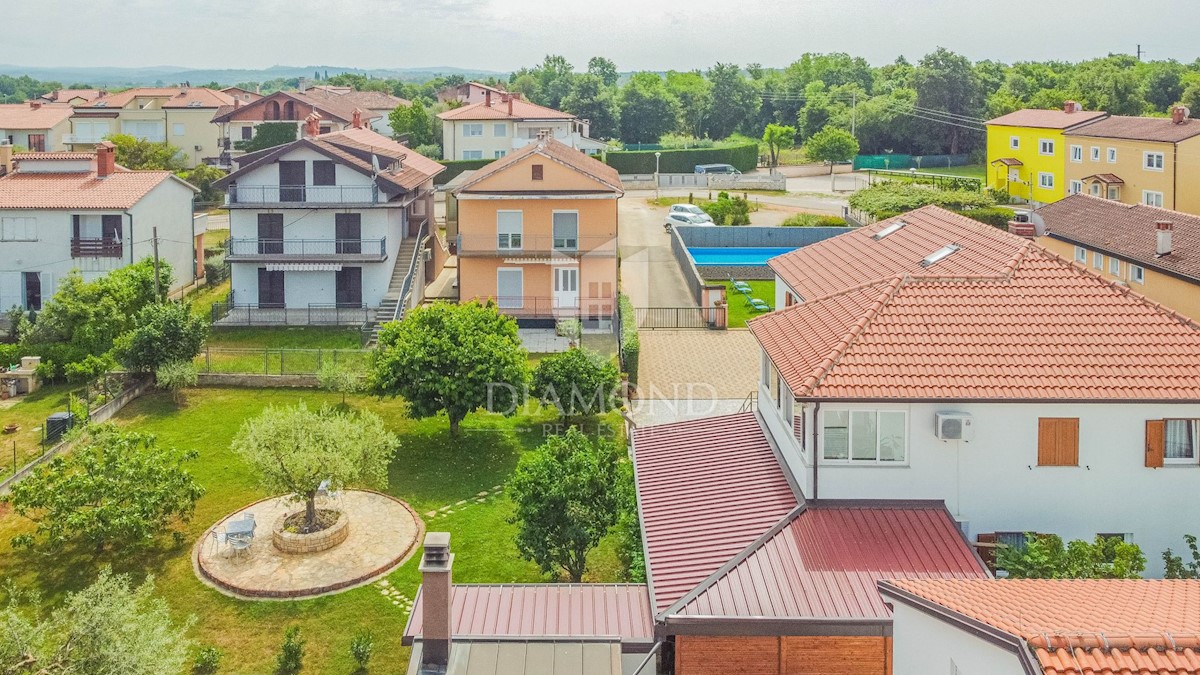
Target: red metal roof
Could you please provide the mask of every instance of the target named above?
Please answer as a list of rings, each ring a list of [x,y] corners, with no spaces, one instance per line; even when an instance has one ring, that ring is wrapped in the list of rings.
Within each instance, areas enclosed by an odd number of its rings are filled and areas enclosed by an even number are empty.
[[[453,587],[452,632],[454,638],[586,638],[597,637],[620,638],[623,643],[650,643],[654,641],[653,624],[647,587],[640,584],[503,584],[499,585],[457,584]],[[422,634],[422,594],[418,592],[403,638],[404,645]]]
[[[640,428],[633,433],[637,489],[655,612],[670,606],[762,535],[797,505],[797,500],[754,412]]]
[[[743,553],[737,563],[718,577],[711,579],[665,613],[671,615],[694,616],[850,619],[891,618],[875,586],[880,579],[987,578],[989,573],[967,544],[942,504],[914,502],[841,505],[835,502],[811,502],[762,543]]]

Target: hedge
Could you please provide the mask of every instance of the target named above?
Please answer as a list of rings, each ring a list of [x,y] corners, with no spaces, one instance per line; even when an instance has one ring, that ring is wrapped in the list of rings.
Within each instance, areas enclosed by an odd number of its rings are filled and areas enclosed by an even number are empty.
[[[1015,212],[1011,209],[1003,207],[983,207],[971,209],[947,209],[953,212],[1008,232],[1008,223],[1015,217]],[[901,215],[907,211],[883,211],[876,215],[877,220],[884,220]]]
[[[214,284],[222,282],[229,277],[229,268],[226,263],[224,253],[214,255],[206,256],[204,262],[205,277],[208,284]]]
[[[452,180],[465,171],[477,170],[496,160],[494,159],[482,159],[478,160],[441,160],[438,163],[446,167],[446,170],[436,176],[434,179],[436,185],[444,185]]]
[[[758,144],[750,143],[736,146],[697,149],[675,150],[662,150],[658,166],[660,173],[693,173],[696,165],[705,164],[729,164],[743,172],[753,171],[757,166],[759,151]],[[605,162],[622,174],[653,174],[655,170],[655,151],[617,151],[606,153]]]
[[[619,306],[621,325],[621,341],[620,356],[622,371],[627,373],[629,381],[636,385],[638,377],[638,368],[640,352],[640,343],[638,335],[636,310],[628,296],[622,294],[619,298]]]

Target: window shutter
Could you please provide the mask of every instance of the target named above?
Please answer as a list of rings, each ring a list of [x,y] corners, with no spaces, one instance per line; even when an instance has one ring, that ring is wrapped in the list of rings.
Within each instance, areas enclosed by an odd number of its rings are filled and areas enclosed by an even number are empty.
[[[998,537],[996,533],[979,533],[977,536],[977,544],[976,548],[979,555],[985,564],[993,573],[995,572],[996,552],[996,545],[998,542]]]
[[[73,234],[73,238],[77,240],[80,238],[80,216],[76,214],[72,216]]]
[[[543,180],[544,173],[544,169],[543,165],[539,164],[533,164],[532,167],[532,180]]]
[[[1145,435],[1145,466],[1149,468],[1163,468],[1165,451],[1165,420],[1147,420]]]
[[[1039,418],[1038,437],[1038,466],[1078,466],[1078,418]]]

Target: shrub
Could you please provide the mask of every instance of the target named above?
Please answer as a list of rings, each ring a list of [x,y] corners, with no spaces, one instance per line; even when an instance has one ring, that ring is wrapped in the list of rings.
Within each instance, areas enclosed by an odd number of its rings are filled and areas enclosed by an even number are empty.
[[[116,368],[116,362],[107,354],[102,356],[89,355],[80,361],[66,364],[63,370],[68,383],[77,384],[90,381]]]
[[[319,387],[324,390],[342,394],[342,404],[345,404],[347,394],[361,392],[365,387],[365,382],[362,374],[354,371],[344,364],[337,364],[331,359],[322,364],[316,375]]]
[[[750,221],[749,215],[750,211],[750,204],[744,197],[732,197],[726,192],[720,191],[716,201],[704,204],[700,207],[712,218],[715,224],[730,226],[748,225]]]
[[[840,217],[806,213],[801,213],[789,217],[781,223],[782,226],[803,227],[847,227],[846,221]]]
[[[176,301],[146,306],[137,315],[134,328],[119,337],[115,342],[115,352],[118,359],[128,370],[142,372],[155,372],[168,363],[189,361],[199,353],[207,336],[208,326],[204,320],[194,315],[188,306]]]
[[[1015,212],[1009,208],[996,206],[992,207],[973,208],[964,210],[955,209],[955,212],[978,221],[985,223],[1006,231],[1008,230],[1008,223],[1014,218]]]
[[[16,344],[0,344],[0,367],[6,367],[17,364],[22,355],[20,345]]]
[[[155,373],[157,387],[171,392],[175,403],[180,403],[183,389],[195,386],[198,379],[196,367],[189,359],[188,361],[175,361],[164,364],[157,369]]]
[[[758,142],[753,142],[734,146],[680,150],[662,150],[658,163],[659,171],[663,173],[693,173],[696,165],[722,163],[731,165],[743,172],[750,171],[756,168],[758,159]],[[654,174],[656,164],[655,151],[622,151],[607,153],[604,160],[621,174]]]
[[[215,675],[218,671],[219,665],[223,654],[221,650],[214,646],[205,646],[200,649],[196,656],[191,669],[192,675]]]
[[[220,283],[229,278],[229,268],[225,261],[225,257],[224,253],[205,256],[204,265],[205,278],[208,284],[213,285]]]
[[[419,154],[427,158],[437,160],[441,158],[442,154],[442,150],[441,146],[435,143],[418,145],[414,150]]]
[[[635,384],[637,383],[640,352],[640,342],[637,327],[636,311],[631,301],[627,295],[622,294],[619,298],[619,308],[621,324],[621,334],[620,357],[623,371],[627,374],[629,381]]]
[[[556,323],[556,334],[574,341],[578,341],[581,337],[582,327],[581,322],[577,319],[565,318],[567,319],[559,319]]]
[[[1196,535],[1186,534],[1184,538],[1189,551],[1190,560],[1185,562],[1181,556],[1175,555],[1170,548],[1163,552],[1162,557],[1164,562],[1165,578],[1170,579],[1195,579],[1200,578],[1200,549]]]
[[[1009,577],[1017,578],[1064,579],[1095,579],[1099,578],[1118,579],[1139,579],[1145,568],[1146,559],[1138,546],[1114,537],[1097,536],[1093,542],[1074,540],[1066,544],[1057,535],[1041,534],[1027,534],[1025,546],[1002,547],[997,550],[996,566],[1008,572]]]
[[[878,219],[883,219],[890,216],[883,214],[898,214],[932,204],[953,210],[976,209],[995,206],[995,201],[988,195],[981,192],[961,190],[943,190],[919,184],[892,181],[877,184],[864,189],[849,197],[849,203],[852,208],[865,212]]]
[[[304,648],[305,640],[300,637],[300,627],[291,625],[286,631],[282,645],[276,659],[276,675],[297,675],[303,667]]]
[[[361,630],[353,636],[350,646],[350,652],[360,669],[365,671],[373,654],[374,646],[374,638],[372,632],[365,630]]]
[[[480,169],[495,160],[493,159],[480,159],[478,160],[438,160],[446,168],[444,172],[438,174],[434,179],[436,185],[444,185],[452,180],[460,174],[467,171]]]
[[[587,349],[577,348],[548,356],[540,361],[533,375],[530,392],[545,404],[555,406],[563,418],[594,415],[614,409],[618,406],[617,388],[619,384],[619,374],[615,366],[597,353]]]

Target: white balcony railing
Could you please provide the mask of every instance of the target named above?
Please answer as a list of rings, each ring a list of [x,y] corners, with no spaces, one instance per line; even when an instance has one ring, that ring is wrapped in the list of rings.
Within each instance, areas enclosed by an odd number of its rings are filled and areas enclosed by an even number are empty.
[[[246,204],[300,203],[315,204],[379,204],[380,198],[378,187],[374,185],[346,186],[304,185],[289,186],[268,185],[232,185],[227,192],[227,205]]]

